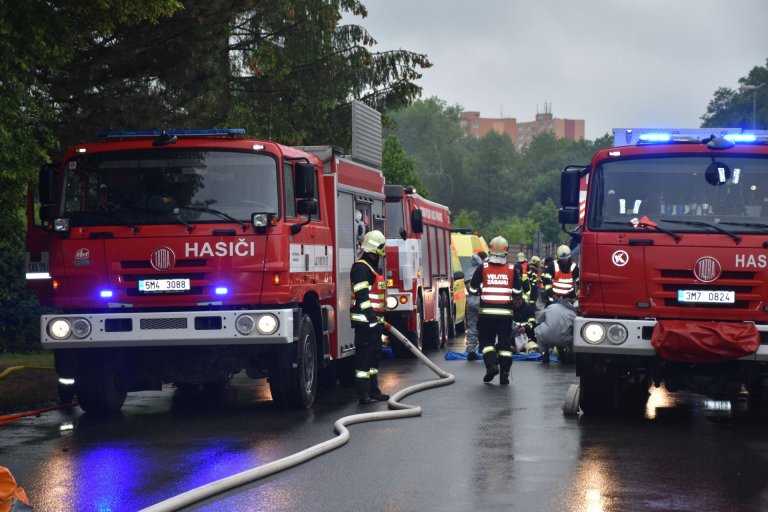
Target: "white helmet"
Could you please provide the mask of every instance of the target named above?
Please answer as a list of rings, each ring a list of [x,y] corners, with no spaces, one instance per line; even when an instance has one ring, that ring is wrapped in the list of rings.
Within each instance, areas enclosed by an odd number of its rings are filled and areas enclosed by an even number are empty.
[[[524,252],[519,252],[517,255],[517,261],[520,262],[525,262],[526,260],[526,256]]]
[[[570,248],[566,245],[562,245],[557,248],[557,253],[556,251],[557,257],[558,259],[563,260],[567,259],[571,257],[571,252]]]
[[[489,248],[489,254],[492,256],[497,256],[506,257],[508,250],[508,243],[505,238],[501,236],[497,236],[490,241]]]
[[[382,232],[377,230],[366,232],[360,247],[363,252],[373,253],[383,257],[385,255],[386,239]]]

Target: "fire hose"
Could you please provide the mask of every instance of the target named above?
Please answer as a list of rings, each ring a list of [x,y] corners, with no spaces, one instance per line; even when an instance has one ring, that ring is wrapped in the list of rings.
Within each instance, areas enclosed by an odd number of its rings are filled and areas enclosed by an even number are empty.
[[[203,500],[215,495],[255,481],[301,464],[342,446],[348,442],[350,435],[347,426],[357,423],[420,416],[422,412],[422,407],[399,403],[402,398],[420,391],[452,384],[455,379],[454,375],[444,371],[431,361],[402,334],[389,323],[385,323],[385,327],[393,337],[402,343],[437,375],[439,379],[421,383],[404,388],[391,396],[388,402],[388,410],[350,415],[338,419],[333,426],[337,436],[301,451],[255,468],[233,475],[185,492],[144,509],[139,512],[157,512],[174,511]]]

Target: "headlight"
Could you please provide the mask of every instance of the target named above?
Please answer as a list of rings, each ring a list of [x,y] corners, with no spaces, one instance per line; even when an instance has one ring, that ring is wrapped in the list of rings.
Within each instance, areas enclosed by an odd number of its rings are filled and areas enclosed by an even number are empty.
[[[236,320],[235,326],[237,331],[241,334],[248,335],[252,333],[255,327],[255,321],[251,316],[247,315],[240,315]]]
[[[71,332],[71,325],[68,320],[59,318],[51,321],[48,325],[48,332],[51,337],[58,339],[65,339],[70,336]]]
[[[259,317],[257,323],[257,328],[260,333],[265,335],[269,335],[274,334],[277,330],[279,326],[279,322],[276,316],[272,314],[264,314]]]
[[[81,339],[85,338],[89,336],[91,332],[91,325],[89,321],[85,319],[79,318],[73,322],[72,327],[72,334],[77,338]]]
[[[582,336],[587,343],[593,344],[597,344],[602,342],[605,337],[605,329],[603,325],[599,323],[594,322],[590,322],[585,325],[582,329]]]
[[[398,302],[396,297],[392,296],[388,296],[387,298],[386,296],[386,305],[387,309],[395,309],[397,306]]]
[[[628,336],[628,332],[626,328],[621,324],[613,324],[608,327],[607,332],[607,337],[609,342],[615,345],[621,344],[625,342]]]

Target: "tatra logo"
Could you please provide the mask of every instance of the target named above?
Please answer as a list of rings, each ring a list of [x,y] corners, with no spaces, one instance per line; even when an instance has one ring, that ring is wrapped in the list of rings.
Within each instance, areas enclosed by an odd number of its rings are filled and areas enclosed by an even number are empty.
[[[155,270],[162,271],[168,270],[174,266],[176,261],[176,256],[172,249],[165,247],[160,247],[153,252],[150,257],[150,264]]]
[[[75,255],[75,259],[78,260],[84,260],[89,259],[89,249],[87,248],[81,248],[76,251]]]
[[[700,281],[707,283],[714,281],[720,277],[721,273],[721,264],[713,257],[705,256],[698,259],[695,263],[693,269],[694,277]]]

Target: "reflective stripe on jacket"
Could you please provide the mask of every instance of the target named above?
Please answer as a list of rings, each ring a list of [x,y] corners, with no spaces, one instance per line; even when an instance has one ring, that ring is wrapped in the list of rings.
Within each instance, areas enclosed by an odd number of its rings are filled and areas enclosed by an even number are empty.
[[[482,278],[480,288],[480,303],[479,314],[483,315],[504,316],[512,316],[512,298],[513,288],[522,286],[512,264],[496,264],[488,262],[484,264],[482,271]]]
[[[351,283],[352,293],[350,305],[350,316],[352,323],[371,324],[375,319],[374,315],[383,318],[386,294],[386,282],[382,275],[378,274],[372,266],[366,261],[361,259],[356,261],[353,265],[351,273]]]
[[[552,286],[553,292],[557,295],[568,295],[575,290],[574,271],[576,268],[575,262],[572,262],[567,272],[562,271],[559,265],[556,265]]]

